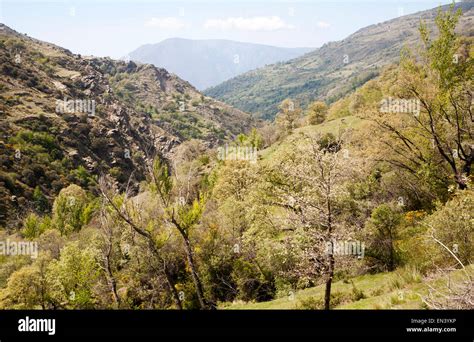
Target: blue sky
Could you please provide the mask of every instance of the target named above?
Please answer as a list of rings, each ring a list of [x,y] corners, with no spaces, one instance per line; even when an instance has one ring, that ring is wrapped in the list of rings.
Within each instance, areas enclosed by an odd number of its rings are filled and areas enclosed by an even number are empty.
[[[123,0],[76,1],[62,0],[36,1],[28,0],[0,0],[0,21],[18,31],[39,39],[51,42],[83,55],[110,56],[114,58],[122,57],[139,46],[148,43],[156,43],[167,38],[178,37],[194,39],[225,39],[289,47],[318,47],[327,42],[342,39],[360,28],[407,14],[449,3],[450,1],[415,0],[401,1],[394,0],[388,1],[357,1],[341,0],[337,1],[297,0],[292,1],[264,0],[230,0],[224,1],[210,0],[164,1],[143,0],[139,1]]]

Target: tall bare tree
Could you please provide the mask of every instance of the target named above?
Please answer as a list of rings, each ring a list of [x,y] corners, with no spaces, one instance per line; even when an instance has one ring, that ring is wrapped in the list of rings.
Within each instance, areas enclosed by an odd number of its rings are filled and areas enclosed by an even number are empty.
[[[103,203],[99,214],[100,224],[102,230],[102,234],[103,242],[101,248],[101,255],[102,257],[99,263],[104,272],[106,276],[107,281],[113,300],[115,307],[120,307],[120,298],[117,292],[117,282],[114,273],[112,263],[112,258],[114,239],[114,234],[111,223],[105,212],[105,203]]]
[[[117,215],[121,221],[128,225],[140,236],[145,239],[152,253],[156,258],[158,262],[153,268],[163,275],[166,280],[168,288],[177,308],[182,310],[182,304],[167,262],[160,252],[160,248],[157,244],[153,233],[145,227],[141,225],[140,221],[135,219],[130,207],[129,198],[129,192],[125,190],[124,198],[121,204],[116,199],[117,194],[114,188],[114,184],[109,177],[104,176],[99,179],[99,188],[102,196],[111,208]]]
[[[354,169],[348,150],[342,148],[342,141],[339,139],[326,148],[319,143],[320,137],[305,134],[294,139],[288,153],[278,166],[268,173],[269,194],[266,199],[267,204],[284,209],[287,214],[287,225],[289,229],[295,231],[299,237],[303,237],[303,256],[306,262],[310,261],[311,265],[305,264],[302,273],[314,272],[323,276],[325,280],[325,309],[330,309],[331,290],[335,267],[334,242],[348,236],[348,230],[341,214],[342,206],[341,198],[346,194],[345,185]]]
[[[159,196],[162,205],[166,213],[165,220],[171,224],[178,232],[182,238],[187,259],[190,269],[197,296],[201,309],[215,309],[215,305],[206,300],[201,280],[197,268],[192,244],[190,236],[190,232],[200,221],[205,203],[204,196],[193,186],[192,181],[197,178],[196,170],[190,165],[186,168],[184,180],[177,177],[174,182],[167,164],[163,163],[158,159],[155,159],[150,167],[150,172],[154,186]]]

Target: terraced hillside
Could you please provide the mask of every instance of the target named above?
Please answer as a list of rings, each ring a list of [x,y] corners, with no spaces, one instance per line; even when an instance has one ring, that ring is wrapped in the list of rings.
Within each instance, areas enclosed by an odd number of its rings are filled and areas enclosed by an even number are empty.
[[[277,106],[286,98],[290,98],[300,103],[303,107],[313,100],[322,99],[330,103],[337,100],[379,74],[380,68],[398,61],[401,49],[405,46],[413,47],[419,38],[418,30],[421,19],[427,22],[428,26],[433,29],[435,17],[439,9],[433,9],[401,17],[385,22],[369,26],[358,31],[341,41],[331,42],[314,51],[284,63],[278,63],[248,72],[207,90],[205,94],[223,101],[242,110],[252,113],[256,116],[272,120],[278,111]],[[457,3],[455,7],[461,9],[463,14],[458,27],[459,32],[466,36],[474,36],[474,3],[470,2]],[[447,5],[441,9],[446,10]]]

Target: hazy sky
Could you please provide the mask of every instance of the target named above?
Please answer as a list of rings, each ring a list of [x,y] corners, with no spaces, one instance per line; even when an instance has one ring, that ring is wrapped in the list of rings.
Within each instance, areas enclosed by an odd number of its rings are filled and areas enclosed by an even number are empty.
[[[116,58],[124,56],[139,46],[148,43],[157,43],[167,38],[176,37],[195,39],[225,39],[289,47],[318,47],[326,42],[342,39],[360,28],[400,16],[435,7],[451,1],[414,0],[410,1],[357,1],[341,0],[337,1],[297,0],[293,1],[263,0],[232,0],[222,1],[212,0],[162,1],[101,0],[97,1],[87,0],[78,1],[60,0],[40,1],[24,0],[0,0],[0,21],[18,31],[39,39],[54,43],[84,55],[109,56]]]

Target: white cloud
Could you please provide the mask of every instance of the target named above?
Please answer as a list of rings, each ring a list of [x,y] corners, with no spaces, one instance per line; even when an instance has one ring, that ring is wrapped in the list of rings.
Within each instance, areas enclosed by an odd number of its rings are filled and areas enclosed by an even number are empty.
[[[217,29],[228,30],[232,29],[248,31],[273,31],[283,29],[293,29],[294,26],[288,24],[278,16],[272,16],[266,17],[260,16],[258,17],[250,17],[246,18],[242,17],[230,17],[223,19],[211,19],[207,20],[204,24],[204,28],[209,29]]]
[[[331,25],[328,23],[324,21],[320,21],[317,23],[317,27],[325,29],[323,28],[329,28]]]
[[[148,27],[154,27],[162,29],[165,29],[176,30],[184,28],[187,26],[185,22],[177,18],[173,17],[155,18],[155,17],[145,22],[145,26]]]

